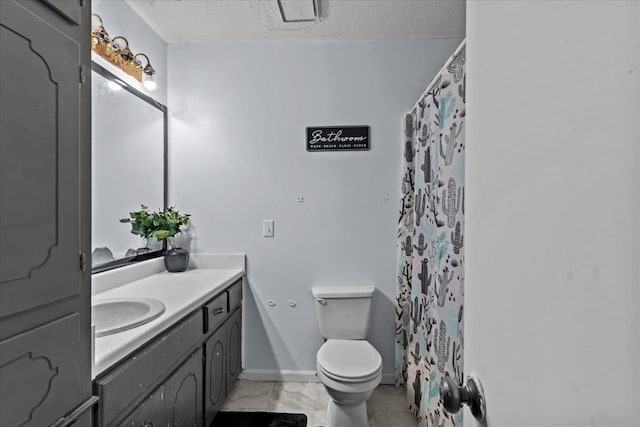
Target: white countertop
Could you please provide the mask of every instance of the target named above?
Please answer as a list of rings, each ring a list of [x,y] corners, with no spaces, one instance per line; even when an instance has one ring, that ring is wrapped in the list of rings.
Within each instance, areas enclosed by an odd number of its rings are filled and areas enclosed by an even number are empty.
[[[197,268],[178,273],[160,272],[98,292],[94,289],[93,300],[103,299],[134,297],[153,297],[163,302],[165,306],[165,312],[159,317],[150,322],[132,329],[95,339],[94,360],[94,365],[92,369],[92,379],[191,312],[197,309],[244,274],[244,256],[242,255],[242,263],[234,263],[228,264],[231,268]],[[210,266],[215,264],[200,262],[202,266]]]

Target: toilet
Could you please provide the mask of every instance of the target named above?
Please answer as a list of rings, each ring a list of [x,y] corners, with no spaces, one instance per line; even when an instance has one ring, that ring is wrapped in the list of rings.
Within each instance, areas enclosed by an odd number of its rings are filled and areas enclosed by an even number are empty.
[[[372,301],[375,290],[375,286],[355,285],[345,286],[312,287],[317,324],[321,334],[326,340],[317,352],[316,363],[316,374],[324,385],[330,397],[327,413],[327,427],[369,427],[366,406],[366,402],[381,381],[382,373],[382,359],[379,353],[366,339]]]

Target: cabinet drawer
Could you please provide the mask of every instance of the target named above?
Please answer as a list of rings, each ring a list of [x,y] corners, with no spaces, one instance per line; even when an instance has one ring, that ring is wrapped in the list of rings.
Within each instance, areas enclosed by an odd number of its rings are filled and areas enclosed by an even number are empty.
[[[122,365],[101,378],[96,380],[97,390],[100,397],[99,425],[104,426],[115,424],[128,407],[142,398],[151,387],[155,386],[170,369],[183,360],[185,355],[201,342],[203,317],[202,311],[197,311],[179,324],[162,334],[125,361]]]
[[[229,312],[231,312],[241,303],[242,297],[242,278],[232,285],[227,290],[229,302]]]
[[[212,332],[226,320],[228,312],[228,300],[227,293],[225,291],[203,307],[205,316],[204,331],[205,333]]]

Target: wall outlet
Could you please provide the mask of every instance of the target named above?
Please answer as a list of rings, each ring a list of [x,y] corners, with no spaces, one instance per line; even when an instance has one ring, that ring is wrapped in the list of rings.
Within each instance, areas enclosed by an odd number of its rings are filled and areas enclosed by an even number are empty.
[[[272,220],[264,220],[263,223],[263,237],[274,237],[274,221]]]

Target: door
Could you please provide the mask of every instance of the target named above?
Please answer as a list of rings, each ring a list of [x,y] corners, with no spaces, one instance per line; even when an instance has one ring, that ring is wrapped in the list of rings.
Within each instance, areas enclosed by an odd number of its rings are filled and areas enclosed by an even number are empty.
[[[90,274],[84,270],[82,254],[87,252],[89,239],[87,211],[89,196],[87,178],[89,133],[89,85],[82,83],[82,69],[89,61],[89,24],[90,2],[75,0],[64,2],[64,14],[49,4],[35,1],[0,1],[0,319],[0,399],[5,410],[0,411],[0,426],[39,426],[83,420],[93,401],[90,391],[90,346],[89,337]]]
[[[226,386],[225,384],[226,394],[228,396],[241,370],[241,341],[242,319],[242,309],[238,308],[230,317],[226,323],[227,347]]]
[[[164,384],[159,387],[140,404],[118,427],[156,427],[167,426],[165,403],[164,397],[166,393],[166,385]]]
[[[204,399],[205,419],[205,425],[209,426],[216,412],[220,409],[226,395],[225,384],[226,380],[225,369],[226,345],[226,327],[222,326],[205,342],[205,395]]]
[[[202,422],[202,388],[202,350],[199,349],[166,381],[166,399],[167,415],[169,418],[168,426],[175,427],[193,427],[200,426]]]

